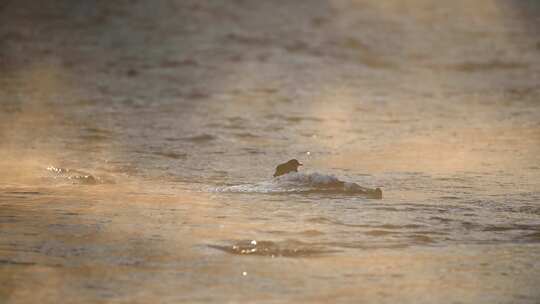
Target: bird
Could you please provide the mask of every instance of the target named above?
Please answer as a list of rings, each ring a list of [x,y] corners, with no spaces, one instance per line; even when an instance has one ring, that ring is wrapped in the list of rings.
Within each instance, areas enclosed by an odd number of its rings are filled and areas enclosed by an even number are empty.
[[[295,159],[292,159],[287,162],[279,165],[276,168],[276,170],[273,176],[276,177],[286,174],[290,172],[298,172],[298,167],[304,165],[299,162],[299,161]]]

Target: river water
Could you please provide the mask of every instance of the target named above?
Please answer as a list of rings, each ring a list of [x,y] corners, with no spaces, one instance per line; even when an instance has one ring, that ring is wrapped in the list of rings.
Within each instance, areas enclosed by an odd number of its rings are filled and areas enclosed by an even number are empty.
[[[66,1],[8,1],[0,6],[0,303],[180,303],[184,302],[251,303],[539,303],[540,292],[540,6],[533,1],[361,1],[348,0],[280,1],[119,1],[111,2]],[[383,190],[383,200],[371,199],[343,189],[328,189],[328,183],[337,180]],[[297,173],[273,180],[274,167],[294,157],[304,164]]]

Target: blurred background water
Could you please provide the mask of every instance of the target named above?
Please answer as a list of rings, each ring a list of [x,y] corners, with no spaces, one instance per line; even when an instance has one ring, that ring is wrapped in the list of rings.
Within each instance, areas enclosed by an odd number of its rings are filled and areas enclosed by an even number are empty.
[[[529,303],[539,302],[540,262],[540,7],[536,1],[378,1],[340,0],[288,1],[129,1],[2,1],[0,5],[0,298],[5,303],[55,302],[234,302]],[[276,165],[292,158],[300,159],[302,177],[318,174],[383,190],[383,200],[373,200],[343,192],[305,191],[304,184],[285,189],[271,177]]]

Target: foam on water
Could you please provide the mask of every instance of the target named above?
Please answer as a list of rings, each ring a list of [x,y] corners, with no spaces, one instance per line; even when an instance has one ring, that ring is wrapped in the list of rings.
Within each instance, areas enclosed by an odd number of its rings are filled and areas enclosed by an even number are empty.
[[[243,193],[327,193],[363,195],[368,197],[381,198],[382,194],[380,190],[363,187],[355,183],[342,181],[333,175],[322,174],[317,172],[311,173],[307,173],[291,172],[268,181],[215,188],[215,191],[220,192]]]
[[[51,178],[55,180],[61,180],[66,181],[72,184],[92,185],[99,184],[108,183],[112,183],[112,180],[104,179],[100,177],[96,177],[86,172],[72,169],[50,166],[45,169],[51,174],[46,177]]]

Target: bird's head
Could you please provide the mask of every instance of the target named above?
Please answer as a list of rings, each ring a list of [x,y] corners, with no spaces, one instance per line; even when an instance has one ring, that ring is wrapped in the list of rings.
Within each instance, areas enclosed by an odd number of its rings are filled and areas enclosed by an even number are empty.
[[[299,160],[293,159],[287,162],[287,164],[291,166],[293,166],[297,168],[300,166],[304,165],[302,164],[298,161]]]

